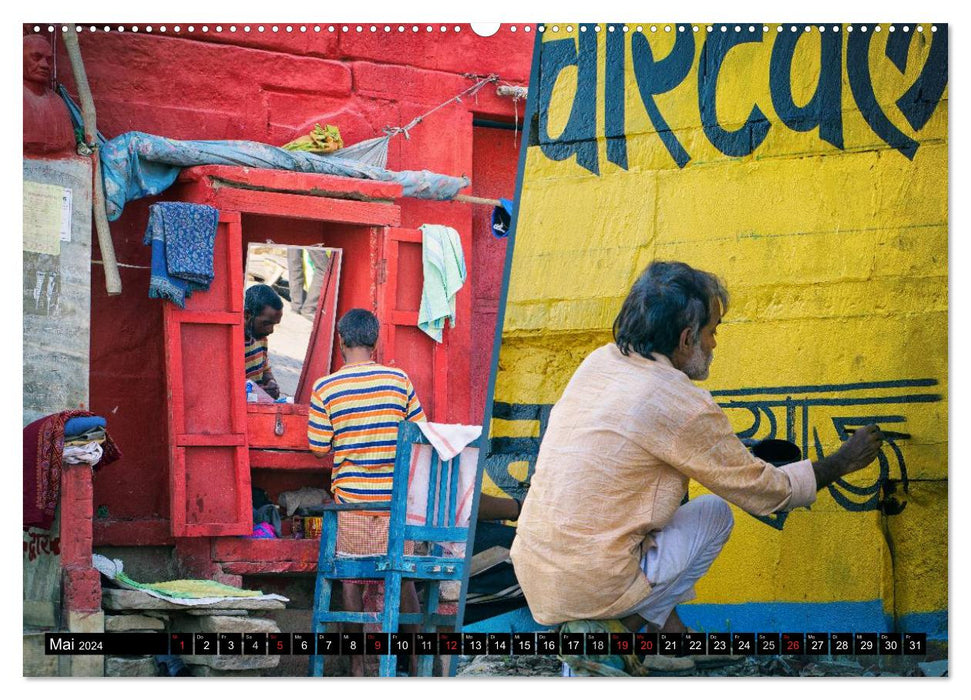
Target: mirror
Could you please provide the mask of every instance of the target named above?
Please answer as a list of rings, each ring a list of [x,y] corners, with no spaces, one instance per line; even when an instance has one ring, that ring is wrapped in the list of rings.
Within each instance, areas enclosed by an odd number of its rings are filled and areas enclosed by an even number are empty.
[[[268,284],[281,298],[284,307],[281,319],[267,338],[267,362],[280,390],[280,398],[292,397],[291,402],[308,404],[314,381],[330,373],[336,318],[336,310],[342,253],[341,249],[318,246],[292,246],[270,243],[252,243],[248,245],[244,275],[244,290],[258,284]],[[273,401],[268,395],[256,386],[248,400]]]

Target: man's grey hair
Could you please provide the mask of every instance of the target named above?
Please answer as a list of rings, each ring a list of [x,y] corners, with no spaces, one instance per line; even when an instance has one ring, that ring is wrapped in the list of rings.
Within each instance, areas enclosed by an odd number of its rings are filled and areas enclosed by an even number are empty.
[[[712,304],[718,301],[723,314],[729,306],[729,295],[723,283],[715,274],[695,269],[684,263],[655,261],[646,268],[634,283],[613,325],[614,340],[623,354],[627,355],[632,351],[651,360],[652,351],[669,356],[677,348],[682,331],[689,327],[696,343],[701,329],[709,323]]]

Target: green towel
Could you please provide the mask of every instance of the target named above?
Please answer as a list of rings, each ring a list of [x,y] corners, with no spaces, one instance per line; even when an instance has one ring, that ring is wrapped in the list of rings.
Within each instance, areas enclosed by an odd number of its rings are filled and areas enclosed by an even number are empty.
[[[446,320],[454,327],[455,319],[456,293],[464,284],[467,274],[460,238],[456,230],[446,226],[426,224],[420,227],[422,234],[423,286],[417,326],[436,341],[441,342]]]

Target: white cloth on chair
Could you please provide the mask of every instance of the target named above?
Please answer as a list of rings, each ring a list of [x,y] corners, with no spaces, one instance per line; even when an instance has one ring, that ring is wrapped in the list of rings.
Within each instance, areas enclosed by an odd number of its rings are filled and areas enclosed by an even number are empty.
[[[407,521],[409,525],[426,525],[432,456],[435,451],[443,462],[459,455],[458,481],[456,485],[456,499],[453,507],[455,515],[454,521],[440,524],[446,526],[468,527],[474,491],[479,449],[469,445],[475,442],[481,434],[481,426],[472,426],[421,422],[416,424],[433,445],[415,445],[412,449],[408,488]],[[455,556],[464,556],[464,546],[449,548]],[[445,490],[446,495],[453,490],[450,482]],[[439,505],[437,501],[433,506],[436,513]]]
[[[420,422],[416,424],[435,449],[442,460],[447,460],[451,459],[471,443],[480,437],[482,430],[482,426],[475,426],[456,424],[446,424],[426,422]]]

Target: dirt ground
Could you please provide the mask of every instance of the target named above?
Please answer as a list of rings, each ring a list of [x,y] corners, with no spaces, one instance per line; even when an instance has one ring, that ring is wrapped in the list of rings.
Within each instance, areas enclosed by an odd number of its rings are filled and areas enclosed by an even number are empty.
[[[694,671],[683,675],[698,677],[754,677],[767,676],[790,677],[883,677],[947,676],[947,658],[928,661],[921,657],[896,657],[876,656],[870,657],[750,656],[729,662],[711,657],[709,663],[699,663]],[[456,675],[460,677],[488,676],[547,677],[561,676],[561,662],[554,656],[460,656]]]

